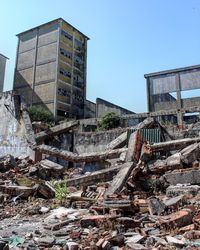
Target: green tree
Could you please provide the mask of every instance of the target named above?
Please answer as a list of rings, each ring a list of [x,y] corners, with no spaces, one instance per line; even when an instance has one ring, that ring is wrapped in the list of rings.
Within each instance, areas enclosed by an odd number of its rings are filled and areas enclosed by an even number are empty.
[[[120,120],[119,116],[118,116],[113,112],[108,112],[110,113],[106,113],[101,119],[98,123],[97,125],[97,129],[100,131],[108,130],[119,127],[120,123]]]

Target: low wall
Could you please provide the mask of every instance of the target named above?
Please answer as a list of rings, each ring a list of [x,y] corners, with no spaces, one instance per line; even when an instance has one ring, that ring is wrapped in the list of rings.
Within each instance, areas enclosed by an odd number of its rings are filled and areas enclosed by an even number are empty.
[[[110,142],[116,138],[125,131],[127,130],[125,129],[119,128],[121,129],[116,129],[108,131],[100,132],[87,132],[75,133],[74,136],[74,152],[79,154],[83,153],[100,152],[105,150],[108,143]]]

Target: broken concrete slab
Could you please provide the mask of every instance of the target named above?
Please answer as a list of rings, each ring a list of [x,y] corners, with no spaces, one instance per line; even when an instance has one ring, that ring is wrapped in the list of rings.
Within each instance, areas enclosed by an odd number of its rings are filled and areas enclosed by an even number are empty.
[[[177,207],[180,207],[184,200],[184,195],[180,195],[169,199],[163,200],[163,202],[166,207],[166,209],[175,210],[179,208]]]
[[[191,166],[194,161],[199,161],[200,157],[200,143],[195,143],[193,144],[188,146],[182,150],[181,149],[180,155],[181,153],[181,158],[182,162],[188,166]]]
[[[170,173],[166,173],[164,176],[162,176],[160,180],[163,181],[169,185],[185,184],[189,184],[193,185],[200,184],[200,169],[186,169],[188,170],[178,171],[174,171]]]
[[[165,207],[166,207],[164,203],[156,197],[153,197],[149,199],[149,211],[151,215],[160,215],[165,211]]]
[[[56,178],[62,175],[64,170],[64,167],[61,165],[57,163],[51,161],[47,159],[46,159],[39,162],[38,175],[41,178],[47,180],[51,178]]]
[[[166,190],[166,195],[169,197],[177,196],[181,195],[190,194],[193,196],[196,196],[200,191],[200,186],[198,185],[181,184],[178,184],[174,186],[173,185],[169,186]]]
[[[28,198],[28,197],[33,195],[36,192],[37,188],[35,187],[18,186],[10,185],[0,185],[0,191],[6,194],[8,194],[13,197],[14,196],[20,196],[22,198]]]
[[[151,241],[154,245],[155,243],[155,246],[160,246],[158,245],[166,246],[167,244],[166,240],[160,237],[155,236],[151,235],[153,236],[150,236],[149,240],[150,238],[150,243]]]
[[[66,246],[68,250],[78,250],[79,248],[79,244],[75,242],[74,242],[70,241],[72,242],[68,242],[67,241]]]
[[[144,238],[144,236],[140,235],[142,234],[136,233],[135,234],[128,238],[127,237],[126,243],[140,243]]]
[[[60,124],[50,128],[48,130],[40,132],[35,135],[35,140],[36,138],[37,143],[41,142],[48,138],[52,138],[52,137],[63,133],[73,129],[79,125],[79,122],[74,120],[70,121],[64,122]]]
[[[37,191],[40,195],[43,195],[41,196],[48,199],[56,197],[55,196],[55,191],[53,187],[49,184],[50,183],[46,181],[45,183],[41,183],[38,188]]]
[[[163,160],[158,160],[152,163],[148,163],[148,167],[149,169],[152,173],[156,173],[160,172],[160,173],[171,170],[175,169],[179,169],[183,167],[183,165],[192,166],[193,162],[198,160],[200,157],[200,145],[199,143],[195,143],[195,144],[190,145],[185,148],[184,147],[181,151],[174,154],[168,157],[167,159]]]
[[[47,159],[40,161],[39,165],[43,168],[46,169],[58,172],[62,172],[64,168],[63,166],[57,163],[51,161]]]
[[[120,154],[128,150],[127,149],[127,148],[116,149],[109,151],[101,152],[97,152],[85,154],[81,154],[79,155],[66,150],[62,150],[57,148],[46,145],[41,145],[37,147],[38,151],[39,151],[42,153],[57,157],[71,162],[77,162],[75,163],[84,162],[94,162],[107,159],[116,158],[120,156]]]
[[[188,146],[189,145],[200,142],[200,137],[196,137],[194,138],[187,138],[175,140],[167,141],[165,142],[155,143],[152,145],[152,149],[154,152],[163,151],[168,151],[179,150],[184,148]]]
[[[127,139],[127,131],[123,133],[118,137],[107,145],[106,149],[109,150],[111,150],[123,147],[126,145]]]
[[[34,238],[34,241],[40,246],[46,247],[50,247],[53,246],[56,240],[54,237],[50,236],[43,236],[45,237],[38,238]]]
[[[127,162],[121,165],[121,169],[118,173],[114,178],[109,187],[105,193],[105,197],[109,196],[115,193],[120,191],[123,187],[129,176],[135,166],[135,163],[131,162]]]
[[[153,162],[151,162],[147,163],[149,171],[152,173],[158,174],[159,173],[163,173],[170,170],[178,169],[182,168],[182,164],[181,157],[180,153],[175,153],[174,155],[170,156],[166,159],[162,160],[159,159]]]
[[[140,157],[141,150],[142,144],[142,140],[139,132],[138,130],[136,131],[135,132],[131,134],[130,139],[129,137],[128,150],[126,156],[126,161],[132,162],[133,161],[138,162],[138,161]]]
[[[122,165],[119,165],[115,167],[111,167],[107,169],[105,169],[98,171],[93,172],[88,175],[84,175],[79,177],[73,178],[67,180],[68,186],[86,186],[95,184],[98,182],[103,182],[112,180],[112,179],[118,172],[121,169]]]
[[[184,241],[183,241],[171,236],[166,236],[167,241],[169,244],[179,248],[185,246],[185,245]]]

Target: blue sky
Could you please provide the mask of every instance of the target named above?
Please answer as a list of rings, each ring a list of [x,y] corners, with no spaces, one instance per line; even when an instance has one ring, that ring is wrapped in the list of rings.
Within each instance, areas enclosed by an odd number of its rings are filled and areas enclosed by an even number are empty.
[[[12,89],[16,53],[17,41],[16,34],[54,19],[61,17],[92,39],[88,43],[87,97],[90,101],[95,101],[96,97],[102,98],[136,112],[143,112],[147,110],[146,97],[146,83],[143,74],[169,69],[193,65],[200,64],[200,34],[199,30],[200,22],[200,0],[90,0],[44,0],[40,1],[34,0],[9,0],[1,2],[0,26],[1,35],[0,52],[10,58],[7,62],[5,85],[4,91]]]

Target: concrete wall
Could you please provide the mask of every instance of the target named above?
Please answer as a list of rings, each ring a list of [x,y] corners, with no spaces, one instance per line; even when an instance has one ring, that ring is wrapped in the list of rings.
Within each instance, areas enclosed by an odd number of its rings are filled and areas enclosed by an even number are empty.
[[[88,100],[85,100],[84,115],[85,119],[90,118],[95,118],[96,116],[96,104]]]
[[[3,92],[4,84],[5,69],[6,65],[6,59],[8,59],[4,56],[0,54],[0,92]]]
[[[131,114],[135,113],[131,111],[114,104],[100,98],[97,98],[96,101],[96,115],[97,117],[101,117],[107,113],[110,112],[115,112],[116,115],[121,116],[127,114]]]
[[[15,157],[29,155],[31,154],[30,146],[35,144],[33,131],[27,111],[21,105],[20,97],[10,90],[9,92],[5,92],[0,94],[0,121],[1,119],[0,126],[0,157],[1,157],[7,154],[11,154]]]
[[[127,129],[115,129],[113,130],[101,132],[90,132],[76,133],[74,136],[74,152],[78,153],[79,154],[83,153],[98,152],[104,151],[106,148],[107,144],[116,138],[126,130]]]

